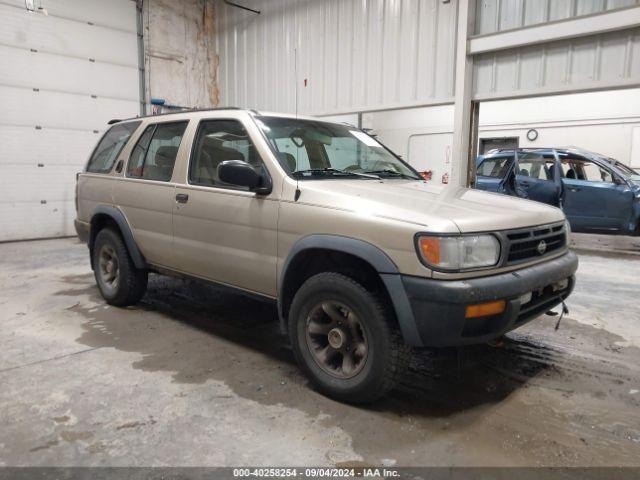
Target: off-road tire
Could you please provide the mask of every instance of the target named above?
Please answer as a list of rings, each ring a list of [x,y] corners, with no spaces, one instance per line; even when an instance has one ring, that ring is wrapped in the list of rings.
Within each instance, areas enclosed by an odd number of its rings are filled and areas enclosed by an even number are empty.
[[[353,279],[340,273],[327,272],[316,275],[308,279],[295,294],[288,316],[288,330],[295,358],[302,369],[316,389],[327,396],[343,402],[354,403],[366,403],[374,401],[383,396],[395,387],[407,370],[411,357],[411,349],[404,343],[391,310],[381,296],[369,291]],[[315,305],[333,301],[345,305],[359,318],[367,337],[367,356],[362,369],[351,378],[338,378],[326,372],[317,359],[307,339],[307,328]]]
[[[134,305],[142,298],[146,291],[148,279],[148,272],[135,267],[127,248],[120,234],[109,228],[104,228],[98,232],[93,245],[93,265],[96,282],[103,297],[109,304],[120,307]],[[100,256],[103,248],[110,249],[114,252],[118,268],[116,288],[110,288],[101,276]]]

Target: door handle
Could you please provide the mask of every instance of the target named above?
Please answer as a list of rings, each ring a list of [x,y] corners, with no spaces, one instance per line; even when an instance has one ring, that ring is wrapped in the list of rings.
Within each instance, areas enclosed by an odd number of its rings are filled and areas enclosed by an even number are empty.
[[[177,194],[175,198],[178,203],[187,203],[189,196],[188,194],[180,193],[178,194]]]
[[[576,187],[569,187],[569,191],[573,192],[577,192],[581,190],[580,188]]]

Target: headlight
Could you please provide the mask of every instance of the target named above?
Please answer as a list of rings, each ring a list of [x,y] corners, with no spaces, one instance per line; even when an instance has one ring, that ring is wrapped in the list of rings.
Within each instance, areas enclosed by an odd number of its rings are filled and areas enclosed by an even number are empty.
[[[568,220],[565,220],[565,229],[566,241],[566,245],[570,245],[571,229],[570,224]]]
[[[498,263],[500,256],[500,244],[497,238],[492,235],[438,236],[423,235],[418,237],[418,253],[429,266],[449,270],[456,270],[494,266]]]

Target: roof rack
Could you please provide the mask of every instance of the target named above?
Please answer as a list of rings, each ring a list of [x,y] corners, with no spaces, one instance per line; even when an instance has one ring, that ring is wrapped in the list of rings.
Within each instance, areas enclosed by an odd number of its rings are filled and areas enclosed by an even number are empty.
[[[240,107],[230,106],[228,107],[200,108],[187,108],[176,111],[132,117],[123,119],[113,119],[108,121],[109,125],[125,121],[147,118],[152,118],[177,114],[193,112],[218,111],[223,110],[246,110]],[[255,110],[248,110],[256,114],[260,114]]]

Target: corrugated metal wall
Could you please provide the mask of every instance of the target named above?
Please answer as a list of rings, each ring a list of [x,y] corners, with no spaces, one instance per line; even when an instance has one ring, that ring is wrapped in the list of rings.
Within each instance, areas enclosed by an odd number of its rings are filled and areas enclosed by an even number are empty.
[[[332,114],[448,102],[452,100],[454,88],[454,76],[456,0],[447,3],[440,0],[244,0],[242,4],[262,11],[259,15],[230,6],[219,0],[216,4],[219,64],[220,105],[230,105],[275,111],[292,112],[296,109],[296,80],[298,85],[297,108],[300,113],[317,114]]]
[[[474,98],[479,99],[531,95],[616,87],[632,86],[640,84],[640,28],[536,46],[479,55],[474,59]]]
[[[476,34],[485,34],[564,19],[603,12],[609,10],[632,6],[640,4],[640,0],[477,0],[476,17]]]

